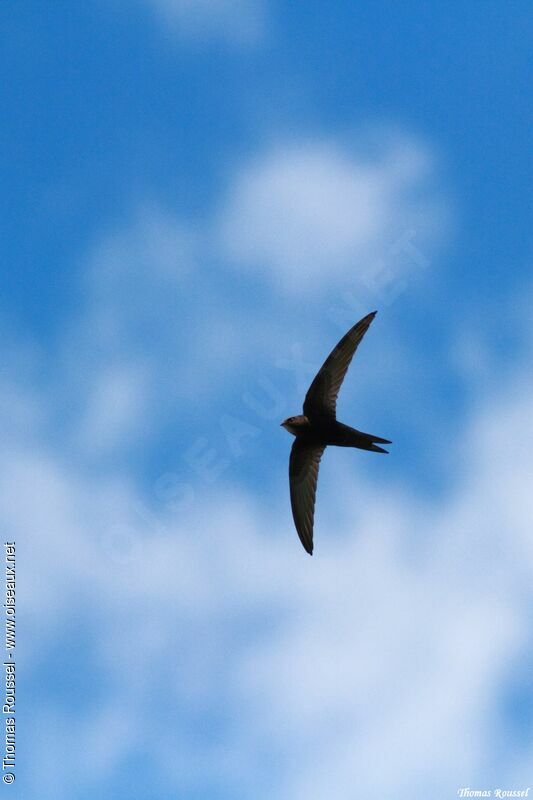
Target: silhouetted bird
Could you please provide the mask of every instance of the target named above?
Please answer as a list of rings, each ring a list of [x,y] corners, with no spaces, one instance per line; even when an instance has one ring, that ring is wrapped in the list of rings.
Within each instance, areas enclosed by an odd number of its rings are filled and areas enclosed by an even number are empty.
[[[388,452],[376,444],[392,444],[388,440],[362,432],[336,421],[336,401],[339,390],[355,351],[377,312],[372,312],[363,318],[346,333],[328,357],[311,384],[304,401],[302,415],[287,418],[281,425],[296,437],[291,450],[289,468],[291,506],[297,532],[306,551],[311,555],[313,550],[313,526],[316,489],[320,459],[327,445],[357,448],[382,453]]]

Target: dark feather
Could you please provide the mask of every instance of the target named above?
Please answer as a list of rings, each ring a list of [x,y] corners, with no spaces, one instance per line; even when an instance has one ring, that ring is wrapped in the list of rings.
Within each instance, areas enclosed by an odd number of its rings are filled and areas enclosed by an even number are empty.
[[[304,414],[310,419],[321,416],[336,417],[336,400],[342,383],[355,352],[359,344],[375,316],[377,312],[371,312],[350,329],[333,350],[328,357],[314,379],[307,393],[303,407]]]
[[[305,549],[310,555],[313,551],[313,526],[316,490],[320,460],[326,445],[307,442],[301,439],[296,439],[293,443],[290,456],[289,469],[291,504],[294,521],[299,537]]]

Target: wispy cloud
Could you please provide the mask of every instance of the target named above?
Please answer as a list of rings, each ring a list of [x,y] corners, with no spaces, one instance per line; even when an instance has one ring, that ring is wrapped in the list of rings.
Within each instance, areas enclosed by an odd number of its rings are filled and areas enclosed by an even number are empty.
[[[263,0],[145,0],[152,8],[159,18],[161,23],[168,32],[182,39],[194,40],[204,43],[218,40],[239,47],[248,47],[258,44],[264,36],[266,24],[266,9]]]
[[[118,446],[127,446],[127,439],[134,440],[143,426],[144,412],[150,392],[147,374],[137,365],[128,369],[124,364],[114,367],[103,368],[94,378],[82,417],[78,422],[79,428],[79,440],[86,452],[90,452],[94,456]]]
[[[259,274],[276,289],[303,296],[322,291],[328,283],[353,281],[372,287],[391,273],[396,283],[405,277],[406,267],[424,269],[437,239],[448,225],[449,213],[443,202],[442,192],[436,184],[432,155],[420,144],[400,135],[378,132],[369,139],[356,138],[350,143],[332,139],[294,141],[262,153],[241,169],[230,185],[227,200],[220,217],[220,240],[229,257],[239,269]]]

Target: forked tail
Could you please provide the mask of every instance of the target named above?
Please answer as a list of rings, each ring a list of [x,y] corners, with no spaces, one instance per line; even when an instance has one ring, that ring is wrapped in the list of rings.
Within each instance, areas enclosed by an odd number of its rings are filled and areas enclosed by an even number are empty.
[[[355,446],[360,449],[383,453],[388,453],[389,451],[379,446],[375,443],[384,444],[391,444],[392,442],[383,438],[362,432],[358,432],[357,442]]]

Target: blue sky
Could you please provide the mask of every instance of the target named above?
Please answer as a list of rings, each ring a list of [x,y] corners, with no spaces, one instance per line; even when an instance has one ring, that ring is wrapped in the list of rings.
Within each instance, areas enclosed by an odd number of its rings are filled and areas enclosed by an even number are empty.
[[[80,4],[29,1],[2,5],[2,255],[1,327],[5,345],[0,384],[0,414],[4,423],[1,524],[18,549],[18,764],[16,784],[3,790],[21,798],[249,798],[456,797],[459,787],[526,789],[533,764],[531,666],[531,363],[532,349],[530,87],[531,10],[526,2],[419,3],[268,3],[255,0],[95,0]],[[338,405],[342,420],[393,440],[390,456],[328,450],[321,466],[312,560],[301,549],[291,521],[286,472],[290,441],[278,422],[299,409],[308,383],[335,342],[360,316],[376,308],[379,312],[348,374]]]

